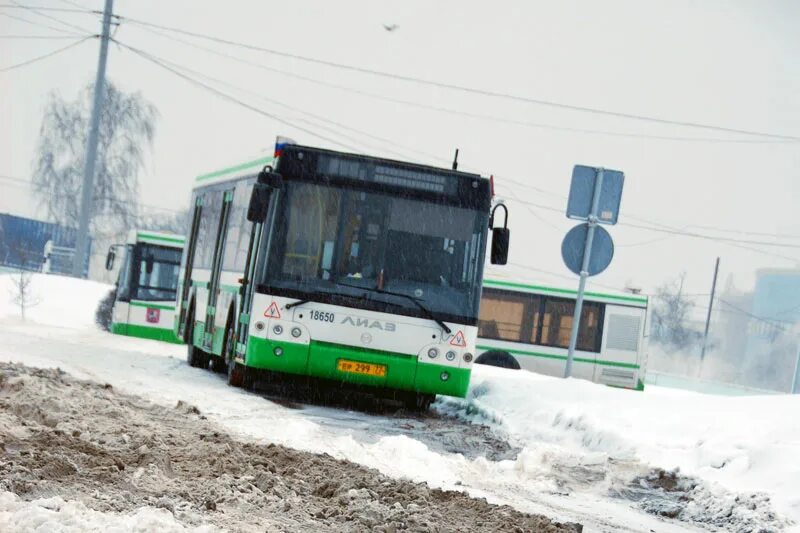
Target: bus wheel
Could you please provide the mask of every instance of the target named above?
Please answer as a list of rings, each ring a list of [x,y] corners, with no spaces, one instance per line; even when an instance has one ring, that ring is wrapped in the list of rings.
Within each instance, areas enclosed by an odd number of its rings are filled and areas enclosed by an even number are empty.
[[[187,362],[191,367],[202,368],[207,368],[209,360],[207,354],[194,346],[191,340],[187,347]]]
[[[501,351],[496,351],[488,351],[480,355],[475,361],[476,364],[481,364],[503,368],[519,370],[521,368],[517,360],[507,352]]]
[[[211,368],[213,372],[218,373],[225,373],[227,370],[227,364],[225,360],[222,356],[211,356]]]
[[[436,397],[434,394],[429,394],[413,393],[407,397],[405,401],[405,406],[409,411],[424,412],[428,410]]]
[[[228,384],[234,387],[242,387],[244,383],[244,377],[245,367],[231,358],[227,363],[227,378]]]

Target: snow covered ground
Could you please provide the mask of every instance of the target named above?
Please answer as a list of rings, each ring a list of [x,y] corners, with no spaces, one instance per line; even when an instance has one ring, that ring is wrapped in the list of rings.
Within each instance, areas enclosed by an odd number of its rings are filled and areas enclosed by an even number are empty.
[[[585,524],[588,531],[686,531],[706,527],[733,530],[796,528],[800,513],[800,396],[719,397],[649,386],[644,393],[614,389],[575,380],[561,380],[525,373],[477,366],[467,400],[443,399],[433,409],[467,427],[462,421],[488,424],[520,452],[512,459],[494,459],[449,451],[406,429],[418,422],[317,406],[286,407],[255,394],[228,387],[220,376],[186,366],[183,347],[111,335],[98,330],[93,324],[94,308],[109,286],[53,276],[35,276],[33,288],[41,303],[30,309],[25,322],[5,296],[11,284],[9,276],[0,275],[0,359],[44,367],[58,367],[77,376],[110,383],[117,389],[141,395],[157,403],[173,406],[179,399],[195,405],[210,419],[243,439],[283,444],[301,450],[326,453],[372,467],[389,475],[427,482],[434,486],[462,490],[527,511]],[[5,495],[0,501],[0,517],[22,504]]]

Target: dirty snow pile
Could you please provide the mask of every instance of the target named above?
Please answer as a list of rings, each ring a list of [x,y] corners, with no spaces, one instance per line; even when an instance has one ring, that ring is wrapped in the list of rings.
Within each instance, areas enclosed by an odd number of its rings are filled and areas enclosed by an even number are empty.
[[[564,380],[523,372],[477,366],[467,402],[445,401],[441,409],[456,412],[482,424],[488,422],[506,435],[511,444],[523,448],[515,466],[520,473],[552,472],[554,465],[568,464],[585,472],[607,468],[609,462],[621,471],[627,463],[649,465],[674,478],[662,493],[666,494],[688,483],[683,493],[693,492],[697,500],[705,499],[706,512],[719,516],[688,519],[712,524],[722,515],[741,513],[762,514],[766,516],[741,518],[773,522],[768,509],[770,500],[777,511],[796,525],[800,520],[800,396],[782,395],[736,397],[715,396],[650,386],[641,392],[610,388],[575,379]],[[635,487],[608,487],[634,500],[637,486],[648,485],[647,476],[639,476]],[[686,513],[701,513],[696,507]],[[704,481],[699,487],[692,479]]]
[[[177,521],[168,510],[149,507],[139,509],[129,514],[107,513],[97,511],[87,508],[83,503],[72,501],[68,502],[59,497],[41,498],[27,503],[12,493],[0,490],[0,531],[54,531],[67,532],[100,531],[111,533],[156,531],[167,533],[192,531],[198,533],[219,531],[212,526],[185,527]]]

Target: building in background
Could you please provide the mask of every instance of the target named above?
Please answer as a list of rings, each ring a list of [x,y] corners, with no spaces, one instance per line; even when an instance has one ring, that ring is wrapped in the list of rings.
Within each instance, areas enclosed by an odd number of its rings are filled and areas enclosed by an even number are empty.
[[[47,258],[47,272],[57,274],[70,274],[76,238],[76,230],[47,222],[0,212],[0,266],[8,269],[34,271],[42,271]],[[89,259],[89,252],[84,259],[84,277],[88,275]]]
[[[778,390],[787,391],[791,385],[798,347],[800,328],[800,269],[764,269],[756,272],[756,281],[747,333],[744,364],[743,369],[747,380],[757,386],[762,386]]]

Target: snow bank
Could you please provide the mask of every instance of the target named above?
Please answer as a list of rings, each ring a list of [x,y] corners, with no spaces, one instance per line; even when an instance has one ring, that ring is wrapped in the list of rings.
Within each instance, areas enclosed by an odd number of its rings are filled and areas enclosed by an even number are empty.
[[[131,514],[103,513],[88,508],[80,502],[66,501],[59,497],[45,498],[27,502],[21,500],[13,493],[2,491],[0,495],[0,531],[31,532],[43,532],[76,533],[90,531],[103,531],[109,533],[142,533],[156,531],[167,533],[192,531],[198,533],[219,531],[211,525],[188,529],[178,522],[168,510],[149,507],[142,508]]]
[[[616,389],[575,379],[565,380],[528,373],[480,366],[475,368],[469,399],[465,402],[450,400],[444,402],[442,409],[455,411],[473,420],[492,424],[522,449],[516,468],[521,471],[546,470],[554,454],[567,455],[584,466],[609,458],[619,461],[636,461],[666,469],[679,468],[682,474],[694,476],[740,493],[762,492],[770,496],[779,512],[800,524],[800,396],[780,395],[737,397],[722,397],[650,386],[643,392]]]
[[[494,431],[521,450],[516,459],[495,461],[432,448],[407,434],[381,431],[381,424],[392,424],[389,419],[323,407],[286,408],[255,394],[228,387],[220,376],[189,367],[182,361],[185,347],[115,335],[100,331],[93,323],[95,305],[110,286],[71,278],[34,275],[34,292],[43,296],[41,304],[31,309],[26,323],[19,322],[18,309],[0,297],[0,359],[45,367],[58,366],[78,376],[112,384],[116,388],[171,407],[179,400],[195,405],[211,420],[243,439],[281,444],[297,449],[327,454],[375,468],[388,475],[426,482],[438,487],[457,489],[526,511],[554,515],[561,520],[582,522],[590,529],[609,530],[625,523],[632,530],[685,531],[733,515],[737,523],[722,522],[719,528],[747,530],[753,523],[771,530],[777,522],[768,516],[771,502],[781,514],[800,524],[800,396],[719,397],[649,386],[643,393],[601,386],[578,380],[562,380],[529,373],[476,366],[468,400],[440,398],[434,410],[491,425]],[[691,493],[692,502],[678,523],[643,514],[631,495],[615,496],[631,490],[631,482],[648,474],[649,468],[680,469],[682,475],[703,479],[706,484]],[[0,275],[0,291],[12,286],[8,276]],[[749,499],[752,492],[764,492],[771,500]],[[669,500],[652,504],[669,507]]]
[[[34,273],[31,277],[31,304],[25,311],[27,320],[46,325],[73,328],[81,328],[94,327],[94,316],[98,302],[111,289],[112,285],[63,276]],[[19,305],[12,301],[17,291],[13,279],[19,279],[19,273],[0,273],[0,318],[21,318]]]

